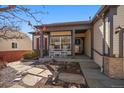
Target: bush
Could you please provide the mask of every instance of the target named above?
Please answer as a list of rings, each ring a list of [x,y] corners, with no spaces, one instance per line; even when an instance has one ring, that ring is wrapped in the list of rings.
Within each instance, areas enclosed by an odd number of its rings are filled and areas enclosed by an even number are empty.
[[[48,54],[48,50],[43,50],[43,56],[47,56]]]
[[[34,59],[39,57],[40,56],[40,52],[36,50],[34,50],[30,52],[25,54],[23,57],[25,59]]]

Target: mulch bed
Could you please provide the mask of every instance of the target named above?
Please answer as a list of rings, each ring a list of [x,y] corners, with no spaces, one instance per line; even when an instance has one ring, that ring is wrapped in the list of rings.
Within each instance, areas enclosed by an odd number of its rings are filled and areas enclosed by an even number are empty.
[[[41,87],[48,88],[46,87],[53,88],[87,88],[87,87],[86,83],[85,85],[81,84],[79,84],[67,82],[62,81],[58,79],[58,77],[59,73],[63,72],[77,74],[81,74],[82,75],[81,69],[80,68],[79,63],[75,62],[58,62],[54,60],[50,61],[52,62],[48,62],[40,63],[40,62],[32,64],[36,66],[36,67],[44,64],[47,68],[55,74],[56,73],[58,73],[57,76],[52,76],[48,78],[48,79],[45,85],[44,85]],[[55,78],[53,81],[53,77]]]

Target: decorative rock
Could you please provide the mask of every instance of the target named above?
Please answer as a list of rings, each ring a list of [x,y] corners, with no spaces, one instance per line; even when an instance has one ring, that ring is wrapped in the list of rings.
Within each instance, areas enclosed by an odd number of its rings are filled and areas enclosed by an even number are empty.
[[[7,64],[7,66],[13,67],[12,66],[20,65],[22,63],[19,61],[15,61],[17,62],[12,62]]]
[[[48,77],[50,75],[54,75],[48,70],[46,70],[44,71],[37,75],[39,75],[43,77]]]
[[[37,75],[43,71],[44,71],[44,69],[36,68],[34,67],[26,71],[31,74],[36,74]]]
[[[23,64],[19,64],[17,65],[10,65],[10,67],[14,68],[16,70],[20,73],[24,71],[32,68],[31,66],[21,65]]]
[[[13,82],[17,82],[21,80],[21,78],[17,78],[13,80]]]
[[[40,77],[28,74],[29,75],[27,75],[22,79],[23,83],[29,86],[33,86],[43,78],[41,77]]]

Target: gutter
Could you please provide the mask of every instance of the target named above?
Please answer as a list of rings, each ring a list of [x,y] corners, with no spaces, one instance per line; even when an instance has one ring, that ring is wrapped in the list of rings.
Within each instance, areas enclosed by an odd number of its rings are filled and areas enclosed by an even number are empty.
[[[93,18],[92,17],[91,24],[92,24],[96,22],[98,18],[102,16],[103,13],[104,15],[104,12],[111,6],[109,5],[105,5],[101,6],[101,7],[97,12]]]

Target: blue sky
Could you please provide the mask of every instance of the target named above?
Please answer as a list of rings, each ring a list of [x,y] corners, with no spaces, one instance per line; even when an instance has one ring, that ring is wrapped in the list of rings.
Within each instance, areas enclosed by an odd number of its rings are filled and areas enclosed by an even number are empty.
[[[78,21],[82,21],[89,20],[90,15],[92,17],[93,17],[100,7],[100,5],[72,5],[74,6],[70,5],[47,5],[43,7],[42,6],[34,5],[36,6],[31,5],[33,6],[25,6],[28,7],[34,10],[43,10],[45,13],[47,10],[48,14],[44,14],[39,16],[38,14],[37,17],[41,19],[42,19],[42,21],[44,24],[49,23],[64,22]],[[33,31],[30,27],[24,24],[23,26],[22,24],[22,31],[27,33],[28,32]],[[35,22],[33,22],[34,24],[32,25],[36,25]]]

